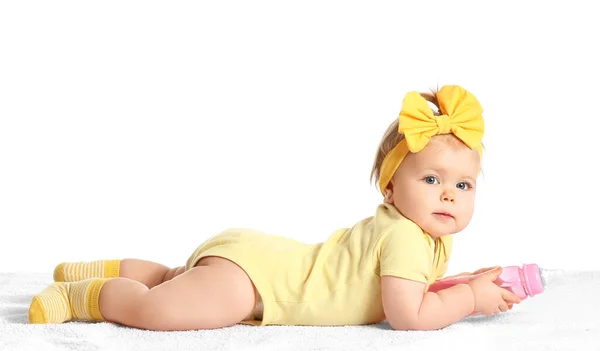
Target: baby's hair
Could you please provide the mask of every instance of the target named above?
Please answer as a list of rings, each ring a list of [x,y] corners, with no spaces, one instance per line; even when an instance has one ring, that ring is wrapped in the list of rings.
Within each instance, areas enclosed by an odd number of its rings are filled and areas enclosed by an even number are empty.
[[[380,170],[385,157],[404,137],[404,135],[398,132],[398,118],[396,118],[389,126],[383,136],[377,149],[376,156],[373,164],[370,178],[371,182],[378,183],[380,175]],[[419,94],[426,100],[435,106],[432,110],[434,115],[438,116],[441,114],[437,95],[438,89],[432,90],[430,94],[423,92]],[[453,147],[458,147],[461,145],[465,145],[457,138],[451,134],[445,135],[435,135],[432,139],[436,139],[442,142],[446,142]]]

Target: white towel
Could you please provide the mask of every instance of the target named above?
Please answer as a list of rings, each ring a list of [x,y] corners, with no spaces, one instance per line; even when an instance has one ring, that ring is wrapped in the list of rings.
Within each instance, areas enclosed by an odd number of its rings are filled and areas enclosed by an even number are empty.
[[[368,326],[326,327],[296,327],[278,326],[258,327],[241,325],[217,330],[174,332],[160,332],[139,330],[108,323],[93,323],[73,322],[56,325],[27,325],[27,312],[32,296],[52,282],[52,273],[0,273],[0,351],[107,350],[154,350],[158,351],[177,350],[405,350],[528,350],[600,350],[600,272],[569,272],[565,283],[550,284],[544,293],[525,300],[507,313],[488,317],[471,317],[439,331],[393,331],[386,322]]]

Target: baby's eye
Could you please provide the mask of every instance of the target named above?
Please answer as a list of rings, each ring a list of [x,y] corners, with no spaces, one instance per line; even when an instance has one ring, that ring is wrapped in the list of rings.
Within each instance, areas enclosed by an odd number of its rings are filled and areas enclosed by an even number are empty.
[[[429,184],[436,184],[436,182],[439,183],[439,182],[436,177],[432,176],[428,176],[424,178],[425,182]]]
[[[457,188],[458,188],[462,190],[467,190],[471,188],[472,187],[469,183],[465,182],[461,182],[457,184]]]

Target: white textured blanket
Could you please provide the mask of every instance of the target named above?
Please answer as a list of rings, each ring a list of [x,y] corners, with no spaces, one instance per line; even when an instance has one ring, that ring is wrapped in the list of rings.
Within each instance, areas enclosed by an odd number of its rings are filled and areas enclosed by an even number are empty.
[[[0,273],[0,351],[103,350],[289,350],[503,350],[600,350],[600,272],[572,272],[567,275],[566,282],[550,284],[544,293],[524,301],[510,312],[490,317],[471,317],[439,331],[394,331],[385,323],[370,326],[334,327],[292,327],[274,326],[266,327],[238,326],[217,330],[177,332],[158,332],[138,330],[107,323],[86,323],[74,322],[57,325],[27,325],[27,311],[32,295],[46,287],[52,280],[51,273]]]

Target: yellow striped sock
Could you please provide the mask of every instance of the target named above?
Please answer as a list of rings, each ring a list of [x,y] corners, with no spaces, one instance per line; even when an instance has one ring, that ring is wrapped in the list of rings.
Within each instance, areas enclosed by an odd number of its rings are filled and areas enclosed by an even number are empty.
[[[29,323],[34,324],[61,323],[72,320],[95,321],[105,321],[99,310],[99,297],[102,287],[109,278],[92,278],[76,282],[60,282],[54,283],[33,297],[28,313]]]
[[[95,260],[97,261],[81,262],[73,262],[71,263],[67,262],[61,263],[55,267],[54,274],[54,281],[59,282],[72,282],[92,278],[110,278],[119,277],[120,264],[121,260]]]

